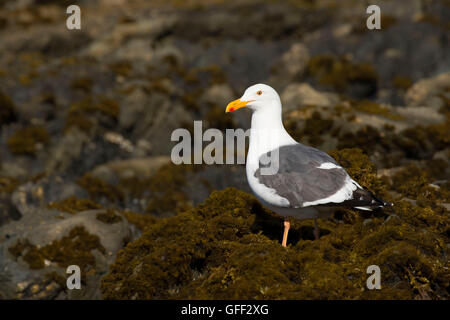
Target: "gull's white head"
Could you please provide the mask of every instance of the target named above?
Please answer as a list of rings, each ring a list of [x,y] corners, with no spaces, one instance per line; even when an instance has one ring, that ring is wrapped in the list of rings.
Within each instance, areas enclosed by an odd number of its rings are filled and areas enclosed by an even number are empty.
[[[281,105],[280,98],[277,92],[271,87],[267,85],[263,84],[256,84],[248,88],[247,88],[242,97],[229,103],[226,108],[226,112],[230,112],[234,111],[243,107],[248,107],[254,112],[258,111],[259,112],[263,111],[281,113]]]

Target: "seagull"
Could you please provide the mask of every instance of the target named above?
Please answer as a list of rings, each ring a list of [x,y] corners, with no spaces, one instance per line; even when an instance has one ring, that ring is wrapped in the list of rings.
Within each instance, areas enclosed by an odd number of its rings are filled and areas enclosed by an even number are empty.
[[[256,84],[246,89],[242,97],[229,103],[226,108],[226,113],[235,111],[244,107],[249,108],[252,112],[249,148],[246,161],[246,173],[248,182],[253,192],[263,205],[285,218],[282,246],[286,247],[290,225],[289,218],[308,219],[314,219],[314,232],[315,240],[319,239],[319,229],[317,223],[317,218],[323,218],[331,215],[336,209],[344,207],[370,211],[392,205],[377,198],[371,193],[363,188],[349,176],[345,169],[338,164],[336,160],[326,153],[315,148],[301,144],[293,139],[283,126],[282,117],[282,107],[279,95],[272,87],[264,84]]]

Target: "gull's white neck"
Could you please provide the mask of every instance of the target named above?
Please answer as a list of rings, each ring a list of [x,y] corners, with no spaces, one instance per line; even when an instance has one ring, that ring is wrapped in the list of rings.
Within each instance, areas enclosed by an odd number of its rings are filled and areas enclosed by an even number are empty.
[[[288,133],[285,129],[282,122],[281,105],[274,105],[273,109],[269,106],[263,110],[258,110],[254,112],[252,116],[250,136],[250,141],[247,162],[253,166],[259,164],[258,160],[261,155],[281,146],[293,144],[297,143]],[[274,101],[274,104],[280,104],[280,102]]]

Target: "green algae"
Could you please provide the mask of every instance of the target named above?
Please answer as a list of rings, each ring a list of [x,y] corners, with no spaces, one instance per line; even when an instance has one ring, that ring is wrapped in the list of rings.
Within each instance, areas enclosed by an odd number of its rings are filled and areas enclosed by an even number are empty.
[[[83,91],[87,93],[91,92],[91,90],[93,85],[93,81],[91,77],[79,77],[81,78],[77,78],[72,81],[71,86],[74,89]]]
[[[392,84],[395,88],[403,90],[407,91],[405,90],[409,89],[412,86],[413,82],[411,78],[399,75],[396,75],[392,80]]]
[[[138,177],[134,177],[121,179],[116,188],[122,192],[127,197],[135,199],[144,198],[147,202],[145,213],[158,216],[163,215],[172,215],[186,210],[190,208],[190,204],[188,198],[183,189],[186,184],[186,178],[189,172],[196,170],[188,165],[175,165],[170,163],[162,166],[149,178],[142,179]]]
[[[183,81],[185,82],[186,90],[181,96],[181,100],[184,106],[191,111],[198,112],[200,111],[199,98],[205,93],[205,87],[211,86],[217,84],[222,84],[226,82],[227,78],[225,73],[219,65],[209,65],[201,67],[196,67],[185,70],[177,64],[174,71],[181,76]]]
[[[77,127],[83,131],[88,131],[95,126],[93,125],[97,122],[107,127],[111,127],[117,123],[120,112],[120,107],[117,102],[109,98],[102,96],[97,97],[88,97],[78,102],[71,105],[67,113],[65,124],[65,128],[66,130],[72,127]]]
[[[209,76],[209,82],[212,84],[221,84],[226,82],[227,78],[225,73],[222,68],[218,65],[210,65],[200,68],[200,72],[204,72],[208,74]]]
[[[450,23],[447,21],[443,21],[439,16],[426,12],[419,17],[418,22],[424,23],[439,27],[447,31],[450,29]]]
[[[441,161],[431,161],[425,165],[425,169],[407,168],[393,177],[395,186],[377,176],[376,167],[361,149],[332,150],[331,155],[364,187],[383,199],[394,202],[394,206],[377,212],[360,212],[352,210],[338,210],[332,219],[319,220],[321,239],[313,241],[313,221],[292,219],[287,250],[280,245],[283,227],[283,218],[261,206],[254,197],[232,188],[214,192],[199,206],[169,218],[152,220],[142,226],[143,235],[119,253],[115,263],[102,281],[101,289],[106,299],[398,299],[448,299],[450,295],[450,275],[446,268],[448,262],[450,235],[448,210],[439,205],[443,200],[444,192],[434,192],[430,198],[428,186],[432,176],[438,176],[447,165]],[[381,267],[381,290],[367,290],[367,267],[374,264]],[[391,188],[415,199],[417,203],[394,199],[388,192]]]
[[[149,214],[145,214],[133,212],[129,210],[124,210],[126,211],[121,211],[121,215],[125,217],[129,223],[133,224],[134,225],[141,231],[146,231],[157,219],[153,216]]]
[[[8,146],[11,153],[15,155],[35,155],[37,148],[38,144],[42,145],[46,145],[50,140],[50,136],[48,132],[45,128],[37,126],[30,126],[17,130],[8,140]]]
[[[392,183],[391,188],[403,196],[407,198],[416,200],[417,205],[424,207],[428,206],[437,209],[436,206],[450,201],[450,192],[445,186],[441,187],[430,184],[436,179],[440,179],[448,166],[447,162],[433,160],[429,160],[424,168],[420,168],[417,164],[412,163],[396,173],[391,177]]]
[[[154,214],[158,216],[159,215],[170,213],[176,213],[184,211],[190,208],[188,198],[185,194],[182,189],[186,182],[186,175],[192,169],[186,165],[181,165],[177,166],[172,164],[167,164],[159,169],[151,178],[148,182],[148,190],[152,193],[146,209],[146,212]]]
[[[352,103],[352,107],[356,110],[362,112],[371,114],[380,115],[386,118],[388,118],[394,120],[401,120],[405,119],[401,116],[397,114],[392,113],[388,108],[380,105],[376,103],[369,100],[363,100],[359,101],[355,101]]]
[[[395,146],[403,151],[408,158],[419,159],[430,157],[437,151],[444,149],[450,145],[449,122],[448,117],[445,122],[426,126],[420,125],[405,129],[398,134],[393,135],[390,139]]]
[[[96,215],[96,219],[103,222],[104,223],[108,224],[112,224],[117,223],[122,221],[122,219],[120,215],[116,214],[114,210],[110,209],[109,209],[105,211],[107,212],[101,213],[99,213]]]
[[[393,175],[392,179],[393,181],[392,186],[394,190],[402,194],[407,197],[416,198],[419,194],[423,188],[428,187],[432,180],[429,176],[426,171],[420,170],[418,166],[414,164],[410,164],[410,165]]]
[[[374,93],[377,89],[378,76],[374,68],[369,63],[355,63],[344,57],[335,57],[331,55],[319,55],[311,58],[307,65],[308,74],[312,75],[320,84],[329,86],[340,92],[345,92],[350,85],[359,83],[367,85],[369,89],[367,95]]]
[[[20,181],[18,179],[7,177],[0,177],[0,193],[6,193],[10,194],[20,185]]]
[[[67,212],[73,214],[83,211],[98,209],[102,208],[102,206],[90,200],[86,199],[79,199],[74,196],[72,196],[57,202],[50,202],[46,207],[50,209],[55,209],[60,211]]]
[[[321,145],[324,141],[323,136],[326,133],[330,132],[333,127],[334,122],[332,119],[323,117],[318,111],[314,111],[311,116],[307,118],[302,126],[294,119],[288,119],[286,123],[286,127],[287,131],[291,134],[293,138],[297,140],[301,140],[306,137],[309,143],[313,146],[317,146]],[[304,108],[310,108],[314,109],[316,106],[307,106]]]
[[[131,62],[125,60],[121,60],[110,64],[109,66],[112,71],[117,75],[119,76],[128,77],[132,72],[133,68]]]
[[[65,287],[66,283],[66,279],[55,271],[48,273],[45,276],[45,280],[49,282],[53,282],[57,283],[60,287]]]
[[[225,131],[226,129],[233,128],[236,126],[232,117],[224,117],[223,114],[223,106],[219,106],[215,105],[217,106],[211,106],[208,113],[205,118],[208,122],[208,126],[211,128],[214,128]]]
[[[443,150],[450,145],[449,125],[448,118],[445,122],[436,124],[426,125],[428,126],[419,125],[405,129],[399,132],[395,132],[391,126],[383,126],[383,132],[369,125],[366,125],[354,132],[348,131],[342,131],[339,136],[337,147],[339,149],[356,147],[364,150],[367,154],[372,155],[377,152],[381,154],[383,164],[387,167],[401,166],[404,158],[415,159],[431,159],[434,154],[438,151]]]
[[[319,112],[315,111],[310,118],[305,121],[305,125],[303,130],[302,135],[307,135],[310,143],[313,145],[317,146],[323,143],[324,141],[322,137],[323,134],[331,129],[333,125],[333,120],[329,119],[322,118]]]
[[[345,168],[349,175],[362,186],[380,197],[386,195],[386,186],[383,180],[377,176],[377,170],[375,165],[371,162],[369,157],[359,148],[346,148],[339,150],[334,150],[329,153],[341,166]]]
[[[280,245],[283,219],[262,207],[254,197],[232,188],[221,191],[214,191],[207,200],[196,208],[167,219],[161,219],[150,225],[139,239],[131,243],[119,253],[108,274],[102,280],[101,289],[106,299],[359,299],[423,299],[427,297],[436,299],[449,298],[449,276],[445,268],[447,261],[442,252],[448,253],[448,235],[442,233],[449,218],[445,213],[421,208],[404,201],[396,203],[391,215],[373,216],[370,223],[365,223],[364,217],[356,214],[352,221],[321,220],[319,224],[322,236],[318,241],[312,241],[312,221],[292,220],[288,249]],[[382,290],[367,290],[366,285],[366,268],[373,263],[381,267]],[[439,221],[424,221],[420,214],[431,220],[438,214]]]
[[[14,103],[11,99],[11,98],[6,95],[2,92],[0,90],[0,125],[5,124],[11,123],[17,119],[16,108]]]
[[[183,72],[184,76],[184,81],[188,84],[199,84],[206,81],[206,84],[220,84],[225,83],[227,79],[225,74],[222,68],[218,65],[208,65],[201,67],[195,67],[190,69],[186,72]]]
[[[381,144],[381,147],[385,143],[381,136],[379,131],[370,125],[367,125],[354,132],[345,131],[340,134],[339,139],[337,146],[338,149],[350,148],[354,148],[354,147],[362,149],[365,152],[369,154],[373,154],[377,146]]]
[[[76,181],[82,188],[86,190],[91,198],[96,199],[100,199],[105,198],[111,201],[116,202],[122,202],[124,199],[124,195],[123,191],[119,188],[115,186],[111,185],[100,179],[95,177],[88,173]]]
[[[168,89],[166,84],[164,82],[165,78],[161,78],[151,81],[151,82],[149,86],[147,87],[146,88],[149,93],[158,92],[164,94],[170,94],[170,90]]]
[[[87,116],[81,113],[70,111],[66,118],[65,127],[66,131],[67,130],[72,127],[75,127],[79,129],[84,132],[88,132],[93,128],[94,124]]]
[[[105,248],[102,246],[98,237],[87,232],[85,228],[80,225],[71,229],[68,235],[47,245],[40,248],[31,244],[27,239],[19,241],[8,249],[10,253],[17,258],[21,257],[28,264],[31,269],[41,269],[45,267],[45,260],[52,262],[63,268],[73,264],[78,265],[84,272],[89,267],[95,267],[95,258],[91,251],[95,249],[105,254]]]
[[[137,289],[130,294],[137,294],[139,298],[169,298],[171,290],[176,291],[176,287],[179,282],[189,282],[195,269],[200,272],[215,244],[214,238],[218,236],[222,241],[229,240],[234,240],[238,238],[237,232],[243,228],[249,230],[254,221],[248,214],[244,215],[244,211],[234,207],[233,202],[227,202],[225,198],[221,199],[218,192],[214,192],[211,196],[217,195],[217,203],[210,201],[213,206],[201,206],[197,211],[189,211],[168,219],[163,219],[150,226],[145,233],[148,237],[137,240],[149,248],[145,251],[150,255],[142,262],[135,258],[129,266],[131,271],[137,268],[143,272],[136,272],[130,279],[130,283],[123,283],[119,279],[115,279],[113,272],[103,280],[103,287],[107,287],[109,282],[111,291],[106,294],[107,298],[119,298],[122,290],[129,291],[133,286]],[[118,261],[128,260],[131,251],[123,251]],[[145,284],[142,275],[155,275],[149,284]],[[152,257],[160,261],[149,265],[144,261],[151,262]],[[210,227],[216,227],[218,232],[207,232]],[[250,198],[241,199],[241,205],[246,207],[246,201]],[[134,242],[128,245],[138,249],[138,243]],[[237,217],[241,227],[232,219]],[[204,220],[205,216],[211,217],[210,221]],[[166,269],[167,265],[178,267]],[[111,268],[119,268],[118,263]],[[117,287],[121,288],[117,291],[111,287]],[[170,238],[165,237],[172,233]],[[180,242],[181,238],[186,239]]]
[[[195,88],[197,89],[190,90],[183,94],[181,98],[181,100],[186,108],[192,111],[198,112],[200,110],[200,106],[198,105],[198,101],[203,91],[201,88]]]

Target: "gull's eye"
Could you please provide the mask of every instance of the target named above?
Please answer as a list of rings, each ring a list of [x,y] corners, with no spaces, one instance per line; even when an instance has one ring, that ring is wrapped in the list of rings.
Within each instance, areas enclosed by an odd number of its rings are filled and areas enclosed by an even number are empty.
[[[262,95],[262,91],[260,89],[258,92],[257,90],[257,95]]]

